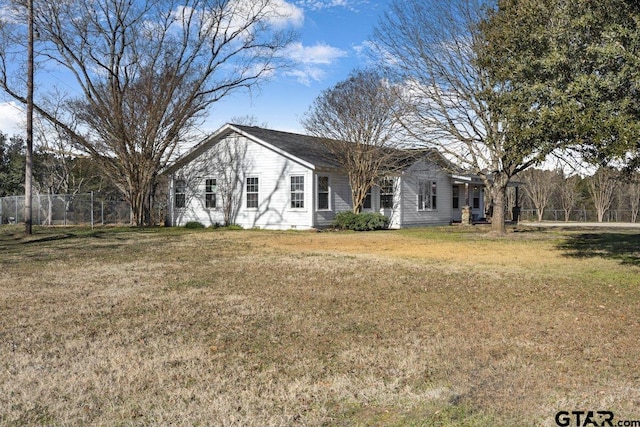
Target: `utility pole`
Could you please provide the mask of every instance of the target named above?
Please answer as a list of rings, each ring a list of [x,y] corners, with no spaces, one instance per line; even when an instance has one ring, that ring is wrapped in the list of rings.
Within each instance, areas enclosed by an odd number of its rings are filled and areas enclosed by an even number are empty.
[[[34,29],[33,0],[28,0],[28,58],[27,81],[27,116],[26,129],[27,135],[26,139],[25,184],[25,204],[24,208],[25,226],[25,235],[32,235],[32,185],[33,163],[33,103],[34,81]]]

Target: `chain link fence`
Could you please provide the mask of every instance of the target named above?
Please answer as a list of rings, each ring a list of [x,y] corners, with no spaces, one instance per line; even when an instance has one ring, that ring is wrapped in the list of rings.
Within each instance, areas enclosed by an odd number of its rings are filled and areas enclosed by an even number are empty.
[[[47,226],[70,225],[122,225],[131,223],[131,213],[130,206],[126,201],[105,199],[98,193],[86,193],[82,194],[37,194],[32,197],[32,224],[37,225]],[[25,196],[9,196],[0,198],[0,224],[13,224],[24,222],[24,214]],[[164,206],[160,205],[153,209],[158,218],[163,218]]]
[[[603,218],[603,222],[633,222],[633,212],[630,210],[619,210],[613,209],[606,212]],[[597,213],[595,210],[583,209],[575,209],[570,212],[569,221],[576,222],[597,222]],[[543,221],[553,221],[560,222],[565,221],[565,210],[545,209],[543,216]],[[526,221],[538,221],[537,209],[522,209],[520,215],[520,219]],[[636,221],[640,219],[640,215],[636,218]]]

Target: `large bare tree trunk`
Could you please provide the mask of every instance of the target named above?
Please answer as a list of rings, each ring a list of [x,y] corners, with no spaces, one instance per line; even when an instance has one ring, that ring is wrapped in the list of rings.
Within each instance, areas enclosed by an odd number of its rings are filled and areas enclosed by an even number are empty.
[[[509,179],[506,175],[495,176],[492,182],[485,180],[485,184],[489,190],[492,201],[491,230],[493,234],[502,235],[506,233],[505,216],[506,190]]]

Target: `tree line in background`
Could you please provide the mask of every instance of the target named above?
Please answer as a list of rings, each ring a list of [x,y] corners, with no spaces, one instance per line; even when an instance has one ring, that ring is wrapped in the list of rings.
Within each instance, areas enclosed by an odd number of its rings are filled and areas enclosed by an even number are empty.
[[[528,169],[514,178],[522,184],[523,194],[520,202],[523,208],[535,211],[537,221],[552,219],[550,215],[544,215],[550,211],[554,211],[553,219],[564,221],[576,220],[587,221],[586,211],[591,210],[595,211],[595,218],[599,223],[608,220],[637,222],[640,211],[640,173],[636,172],[632,174],[609,167],[601,167],[595,173],[582,177],[578,175],[568,175],[561,170],[554,170]],[[615,213],[615,216],[608,217],[608,213]],[[562,215],[557,215],[558,210]]]
[[[607,220],[609,211],[617,214],[610,219],[637,222],[640,211],[640,173],[636,172],[630,175],[626,172],[607,167],[602,167],[592,174],[583,177],[577,174],[569,175],[561,170],[547,170],[532,168],[520,173],[514,178],[521,190],[518,202],[522,209],[533,211],[538,221],[551,218],[563,221],[587,220],[585,211],[595,211],[595,219],[600,222]],[[68,194],[72,195],[93,192],[99,193],[103,200],[121,200],[122,196],[117,188],[100,173],[100,169],[90,157],[77,155],[64,150],[64,143],[55,148],[39,145],[34,153],[34,188],[36,193],[49,195]],[[0,197],[21,196],[24,191],[25,140],[19,136],[10,137],[0,131]],[[507,195],[507,212],[515,205],[514,193],[512,188]],[[245,123],[245,119],[238,117],[235,121]],[[626,212],[623,217],[619,212]],[[341,146],[335,149],[346,149]],[[253,117],[251,125],[256,121]]]
[[[98,166],[91,157],[78,155],[67,151],[64,146],[50,147],[40,145],[35,148],[33,157],[34,167],[34,174],[33,179],[34,193],[55,195],[87,193],[92,191],[99,192],[104,199],[119,200],[122,196],[116,187],[107,179],[103,176]],[[25,156],[26,143],[23,137],[19,136],[10,137],[0,131],[0,197],[24,195],[25,190],[24,186]]]

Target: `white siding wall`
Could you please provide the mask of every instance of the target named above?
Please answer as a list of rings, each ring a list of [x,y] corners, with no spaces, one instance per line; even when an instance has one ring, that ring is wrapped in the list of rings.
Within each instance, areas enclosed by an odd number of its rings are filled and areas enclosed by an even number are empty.
[[[225,195],[231,195],[233,211],[231,222],[247,228],[290,229],[302,229],[331,226],[337,212],[352,210],[351,196],[348,178],[344,175],[328,171],[315,171],[304,164],[295,161],[270,148],[242,136],[231,134],[172,175],[174,180],[183,179],[187,182],[186,208],[174,208],[173,183],[170,190],[172,207],[171,214],[171,224],[180,226],[190,221],[197,221],[207,225],[224,223],[224,213]],[[433,163],[423,160],[414,164],[396,179],[393,209],[380,209],[380,187],[372,188],[372,210],[381,212],[390,218],[390,226],[394,228],[425,225],[449,224],[453,218],[452,201],[452,181],[450,176]],[[418,210],[418,184],[420,179],[437,182],[437,205],[435,209]],[[304,176],[304,208],[291,209],[291,176]],[[317,210],[317,180],[319,176],[329,176],[329,210]],[[257,177],[259,182],[259,207],[255,209],[247,208],[246,177]],[[215,178],[217,182],[217,208],[205,209],[205,182],[206,178]],[[461,205],[464,196],[460,194]]]
[[[224,223],[222,192],[233,194],[234,213],[232,222],[247,228],[259,228],[280,229],[299,228],[303,229],[313,227],[312,216],[314,190],[312,170],[304,165],[293,161],[277,152],[243,137],[231,135],[214,146],[174,174],[174,179],[186,179],[188,188],[186,208],[174,209],[173,225],[183,225],[189,221],[198,221],[208,226],[215,223]],[[290,176],[304,176],[304,209],[292,209],[290,201]],[[204,200],[205,178],[217,178],[219,191],[216,209],[205,209]],[[255,209],[247,208],[246,191],[246,177],[257,177],[259,185],[259,207]],[[222,189],[224,182],[236,182],[225,190]]]
[[[350,187],[348,182],[348,178],[344,175],[328,172],[316,171],[316,177],[325,176],[329,177],[329,210],[316,210],[315,215],[315,225],[319,227],[326,227],[331,225],[337,212],[352,210]],[[314,197],[317,197],[317,180],[314,184]]]
[[[449,224],[452,219],[452,182],[450,176],[436,165],[428,161],[422,160],[411,166],[402,176],[400,181],[401,193],[401,200],[399,226],[403,227],[425,225],[442,225]],[[436,182],[436,187],[437,201],[435,209],[423,210],[418,210],[418,188],[420,178],[432,182]]]

